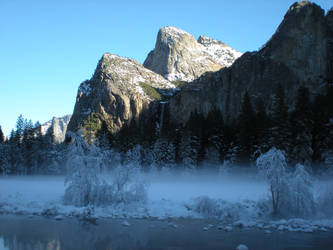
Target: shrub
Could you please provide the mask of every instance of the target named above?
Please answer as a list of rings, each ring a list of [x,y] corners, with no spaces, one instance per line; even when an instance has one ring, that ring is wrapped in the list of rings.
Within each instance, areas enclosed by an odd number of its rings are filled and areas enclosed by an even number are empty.
[[[177,80],[179,81],[173,81],[172,84],[173,84],[177,87],[180,87],[188,83],[185,81]]]
[[[154,88],[148,84],[144,82],[139,82],[140,86],[148,97],[152,99],[160,101],[161,99],[162,101],[162,97],[160,93]]]

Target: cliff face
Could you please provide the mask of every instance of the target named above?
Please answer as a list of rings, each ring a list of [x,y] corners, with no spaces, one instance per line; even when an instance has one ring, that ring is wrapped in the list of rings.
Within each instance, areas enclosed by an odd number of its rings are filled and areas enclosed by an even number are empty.
[[[235,60],[241,54],[224,44],[216,40],[202,36],[197,41],[188,33],[173,27],[164,27],[159,32],[155,48],[148,56],[143,66],[133,60],[106,53],[99,62],[92,79],[82,83],[79,88],[73,115],[68,127],[69,131],[78,131],[91,113],[98,113],[101,119],[106,122],[108,130],[113,134],[119,132],[124,125],[128,125],[134,119],[138,125],[142,121],[155,121],[157,116],[163,119],[164,103],[160,104],[161,95],[167,103],[168,122],[179,124],[185,124],[193,110],[206,115],[213,107],[220,108],[226,121],[231,121],[238,116],[242,96],[246,90],[254,103],[259,98],[263,100],[268,112],[270,110],[272,97],[278,84],[284,88],[287,102],[292,108],[295,103],[295,99],[299,86],[305,86],[309,88],[312,95],[323,92],[327,83],[333,83],[333,11],[328,12],[326,16],[321,8],[315,4],[304,1],[293,4],[288,11],[276,32],[261,50],[245,54]],[[168,80],[188,80],[196,79],[179,89]]]
[[[99,114],[102,120],[106,122],[109,131],[114,134],[120,131],[124,124],[129,124],[133,118],[139,123],[139,119],[148,119],[151,113],[149,104],[159,99],[160,94],[167,95],[172,95],[174,90],[175,86],[161,76],[145,68],[136,61],[110,54],[104,54],[102,58],[99,62],[96,70],[92,79],[84,82],[80,85],[72,118],[67,129],[71,131],[78,131],[91,113],[95,113]],[[143,118],[142,115],[144,110],[147,117]]]
[[[161,75],[171,81],[191,81],[197,78],[207,71],[216,71],[224,67],[229,66],[242,54],[223,43],[219,41],[203,36],[199,37],[197,42],[192,35],[175,27],[168,26],[159,30],[156,42],[155,49],[149,53],[143,65],[147,68]]]
[[[312,94],[320,93],[325,90],[324,86],[328,82],[333,82],[332,71],[332,11],[325,16],[324,11],[315,4],[303,1],[293,4],[288,11],[283,21],[276,32],[264,47],[259,52],[246,53],[235,62],[231,67],[222,69],[215,73],[206,74],[184,88],[170,100],[171,120],[176,123],[184,123],[188,120],[190,113],[195,110],[206,115],[210,109],[215,106],[222,110],[226,120],[230,120],[238,115],[242,96],[246,89],[254,102],[257,98],[262,98],[269,110],[273,94],[277,85],[281,84],[285,91],[287,102],[292,107],[295,101],[296,93],[299,86],[303,85],[309,88]]]
[[[64,141],[67,130],[67,128],[71,118],[71,115],[66,115],[66,116],[58,118],[57,117],[53,117],[52,120],[49,121],[41,125],[41,131],[42,135],[44,135],[48,132],[51,132],[53,136],[53,139],[54,143],[61,143]]]

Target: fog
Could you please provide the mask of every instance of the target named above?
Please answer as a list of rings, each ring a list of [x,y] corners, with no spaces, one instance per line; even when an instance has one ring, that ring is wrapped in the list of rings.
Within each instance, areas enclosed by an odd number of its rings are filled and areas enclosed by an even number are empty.
[[[184,171],[157,170],[144,173],[140,171],[131,176],[130,182],[139,180],[145,185],[147,199],[143,202],[131,202],[127,200],[116,204],[108,203],[97,203],[94,209],[95,216],[112,217],[127,216],[136,218],[155,217],[162,218],[175,217],[191,217],[195,218],[208,217],[218,218],[222,220],[226,218],[236,220],[243,219],[269,219],[271,211],[270,191],[267,181],[252,168],[232,168],[223,171],[183,170]],[[1,176],[0,181],[0,212],[11,213],[30,214],[72,215],[83,211],[80,206],[76,207],[63,201],[66,190],[65,176]],[[316,209],[321,208],[329,212],[333,203],[324,196],[332,186],[331,177],[313,177],[313,192],[317,205]],[[98,177],[109,183],[113,181],[116,175],[116,171],[109,171]],[[109,195],[103,191],[103,195]]]
[[[167,199],[177,201],[184,201],[201,196],[207,196],[214,199],[221,199],[232,202],[235,202],[248,199],[251,200],[257,200],[266,197],[268,194],[267,183],[252,171],[243,173],[239,171],[221,173],[210,171],[201,171],[189,173],[188,172],[176,171],[176,172],[164,174],[146,174],[145,179],[149,184],[148,194],[150,199]]]

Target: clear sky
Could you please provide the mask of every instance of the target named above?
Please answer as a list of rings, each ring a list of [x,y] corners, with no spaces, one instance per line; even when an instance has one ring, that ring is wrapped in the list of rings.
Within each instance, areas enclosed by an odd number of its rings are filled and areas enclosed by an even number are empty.
[[[5,134],[9,134],[10,130],[15,127],[17,117],[21,114],[26,118],[43,123],[49,120],[54,116],[58,117],[72,113],[79,84],[92,76],[98,61],[104,52],[114,53],[123,56],[133,58],[142,63],[149,51],[153,49],[159,28],[169,25],[176,26],[192,34],[196,38],[200,35],[206,35],[224,42],[242,52],[256,50],[269,39],[278,26],[293,0],[233,0],[229,1],[221,0],[170,0],[166,1],[150,0],[131,1],[93,0],[68,1],[56,0],[0,0],[0,123]],[[331,0],[320,0],[314,1],[327,11],[333,5]]]

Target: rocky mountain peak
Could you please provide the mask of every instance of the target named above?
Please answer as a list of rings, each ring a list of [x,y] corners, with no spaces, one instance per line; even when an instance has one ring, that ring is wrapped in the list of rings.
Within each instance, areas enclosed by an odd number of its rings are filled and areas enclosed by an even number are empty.
[[[186,123],[193,110],[206,115],[212,107],[218,107],[222,112],[226,122],[232,121],[239,113],[242,95],[247,91],[254,103],[260,99],[265,103],[266,109],[270,111],[274,93],[276,86],[281,85],[285,92],[286,101],[290,108],[294,108],[298,87],[303,86],[308,88],[312,97],[318,94],[323,94],[327,83],[333,81],[333,15],[331,10],[327,14],[317,5],[306,0],[292,5],[286,13],[283,20],[269,41],[258,52],[246,53],[230,66],[212,74],[206,74],[196,80],[194,84],[182,89],[170,100],[169,104],[171,111],[171,121],[176,122]],[[210,39],[201,39],[205,45],[211,46]]]
[[[315,4],[307,1],[303,1],[294,3],[287,12],[282,22],[279,26],[276,32],[260,52],[264,56],[270,58],[276,62],[284,64],[294,72],[298,76],[300,80],[309,84],[317,84],[321,81],[318,77],[326,74],[327,68],[327,42],[327,23],[325,19],[325,11]]]
[[[301,10],[302,8],[306,7],[310,7],[315,5],[315,4],[309,1],[299,1],[297,2],[296,2],[290,6],[289,11],[288,10],[287,14],[290,12],[297,12]]]
[[[226,44],[222,42],[211,38],[206,36],[200,35],[197,41],[197,42],[205,46],[206,47],[213,46],[211,45],[217,44],[223,46],[227,46]]]
[[[190,34],[189,33],[178,28],[174,26],[164,26],[166,27],[162,27],[159,31],[159,34],[157,35],[162,36],[171,37],[175,39],[181,39],[182,36],[192,37],[194,40],[194,37]]]
[[[135,60],[108,53],[104,53],[98,64],[92,79],[83,82],[79,87],[74,112],[69,127],[69,131],[77,131],[83,126],[88,117],[91,113],[95,113],[99,114],[100,119],[106,122],[109,130],[113,134],[118,132],[122,128],[124,124],[128,124],[134,119],[139,119],[139,117],[144,110],[148,110],[151,102],[161,99],[161,96],[168,95],[172,95],[176,86],[161,76],[144,67]]]
[[[198,41],[190,34],[178,28],[172,26],[168,26],[160,29],[158,33],[155,49],[149,53],[144,63],[145,67],[161,75],[171,81],[191,81],[197,78],[204,73],[210,71],[217,71],[223,67],[230,66],[236,58],[238,58],[241,54],[225,44],[219,41],[203,36],[199,37]]]
[[[117,84],[119,88],[123,91],[134,91],[139,93],[143,95],[143,97],[150,98],[141,88],[142,83],[147,83],[152,87],[167,91],[171,90],[176,87],[165,79],[159,75],[145,68],[139,63],[135,60],[108,53],[105,53],[100,60],[96,70],[94,78],[96,78],[100,81],[110,81]]]
[[[44,135],[50,131],[53,137],[53,141],[56,143],[61,143],[64,141],[66,132],[67,131],[67,127],[70,121],[71,117],[71,115],[66,115],[66,116],[58,118],[59,117],[53,117],[52,120],[49,121],[41,125],[41,131],[42,135]]]

